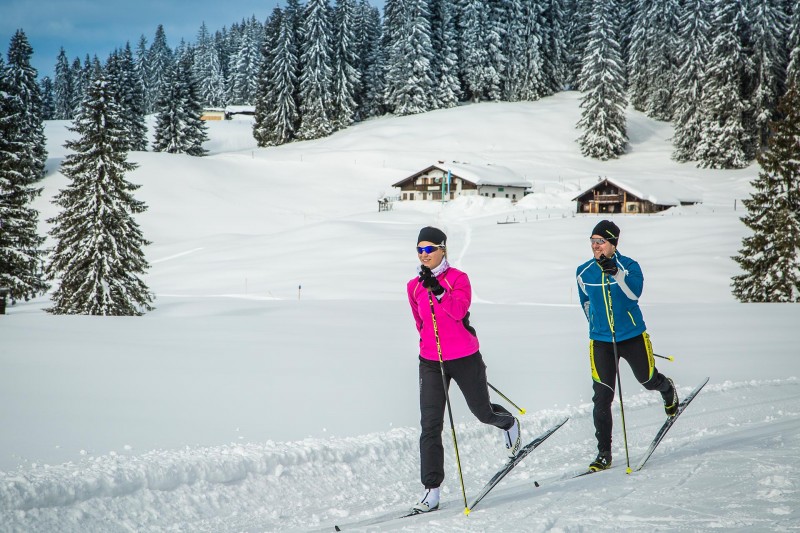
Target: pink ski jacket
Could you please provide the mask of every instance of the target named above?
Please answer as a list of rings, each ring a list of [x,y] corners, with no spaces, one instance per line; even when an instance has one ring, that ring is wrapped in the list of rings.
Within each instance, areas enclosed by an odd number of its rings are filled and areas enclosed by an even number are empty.
[[[432,295],[439,338],[443,360],[453,360],[471,355],[479,351],[479,342],[476,336],[467,329],[462,321],[468,313],[471,301],[471,285],[466,273],[452,267],[436,277],[445,290],[440,301]],[[425,359],[439,361],[432,319],[429,293],[416,277],[407,283],[407,294],[420,338],[420,356]]]

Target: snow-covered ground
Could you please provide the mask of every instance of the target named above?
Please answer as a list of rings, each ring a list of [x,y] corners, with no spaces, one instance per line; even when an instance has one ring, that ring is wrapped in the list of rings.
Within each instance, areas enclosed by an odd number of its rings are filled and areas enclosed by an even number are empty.
[[[358,522],[363,530],[519,531],[800,530],[800,352],[795,341],[800,305],[737,304],[728,287],[745,227],[738,219],[757,167],[736,171],[702,170],[670,161],[670,126],[629,112],[630,153],[613,162],[582,159],[574,141],[579,110],[576,93],[565,93],[533,103],[487,103],[407,117],[384,117],[354,126],[325,139],[260,150],[254,146],[248,121],[211,122],[208,158],[149,153],[130,155],[141,166],[129,176],[150,209],[137,218],[151,244],[145,252],[152,266],[145,280],[157,295],[156,310],[140,318],[58,317],[46,314],[47,298],[10,306],[0,325],[0,531],[329,531]],[[528,439],[567,415],[571,420],[521,464],[467,517],[447,426],[443,510],[429,515],[369,526],[377,517],[404,511],[419,495],[416,333],[403,289],[416,266],[415,240],[420,226],[436,224],[448,233],[450,260],[469,273],[475,293],[471,319],[479,335],[491,383],[524,408],[522,436]],[[632,183],[655,177],[675,180],[703,197],[703,205],[673,209],[654,216],[614,216],[622,230],[620,250],[641,262],[646,278],[642,305],[656,352],[676,359],[657,363],[685,395],[706,375],[712,379],[641,471],[627,476],[621,423],[615,416],[615,469],[571,480],[595,456],[586,327],[575,293],[574,268],[590,254],[587,237],[599,217],[575,215],[573,198],[600,175]],[[377,213],[377,198],[392,192],[391,184],[437,160],[489,162],[508,166],[533,183],[536,192],[516,204],[481,197],[440,203],[395,203],[393,211]],[[451,395],[467,496],[471,499],[504,460],[499,432],[473,420],[455,387]],[[641,455],[664,417],[658,394],[644,392],[623,362],[623,391],[631,463]],[[56,171],[65,153],[66,122],[49,122],[48,173],[37,207],[45,218],[56,214],[50,201],[66,179]]]

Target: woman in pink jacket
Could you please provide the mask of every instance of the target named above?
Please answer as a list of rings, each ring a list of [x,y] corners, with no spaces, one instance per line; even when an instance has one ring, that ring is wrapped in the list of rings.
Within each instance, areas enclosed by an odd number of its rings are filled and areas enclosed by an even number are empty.
[[[425,512],[437,509],[439,504],[439,488],[444,478],[444,453],[442,438],[446,401],[444,380],[449,385],[451,379],[455,380],[461,390],[472,413],[482,422],[502,429],[506,448],[513,458],[520,446],[519,422],[511,413],[501,406],[490,402],[485,366],[479,348],[479,342],[474,329],[469,324],[469,309],[471,301],[471,286],[467,274],[450,266],[447,261],[446,236],[440,229],[425,226],[419,233],[417,251],[420,264],[417,276],[407,283],[407,294],[420,339],[419,370],[421,425],[420,447],[421,467],[421,480],[425,488],[422,498],[413,506],[414,510]],[[432,305],[438,333],[438,346],[433,322]]]

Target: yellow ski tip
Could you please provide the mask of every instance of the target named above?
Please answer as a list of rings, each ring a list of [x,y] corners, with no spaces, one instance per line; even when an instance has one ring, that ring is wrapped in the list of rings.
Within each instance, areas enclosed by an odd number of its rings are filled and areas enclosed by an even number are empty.
[[[519,414],[523,415],[526,414],[526,410],[524,408],[520,408],[519,410]]]
[[[468,516],[470,514],[471,510],[469,508],[465,508],[464,510],[464,514]]]
[[[631,474],[632,472],[632,470],[629,466],[626,470],[626,474]]]

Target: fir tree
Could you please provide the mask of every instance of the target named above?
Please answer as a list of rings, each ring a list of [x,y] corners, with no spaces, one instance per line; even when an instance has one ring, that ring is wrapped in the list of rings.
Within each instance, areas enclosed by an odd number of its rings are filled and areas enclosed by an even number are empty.
[[[754,233],[744,238],[738,255],[734,258],[745,273],[732,277],[732,292],[737,299],[744,302],[800,302],[800,93],[796,84],[790,84],[779,108],[782,119],[772,124],[772,135],[769,139],[766,152],[759,155],[758,160],[762,170],[752,184],[754,191],[749,199],[743,201],[749,213],[741,219]]]
[[[481,0],[464,0],[461,22],[461,34],[462,42],[460,62],[462,78],[464,82],[467,95],[473,102],[478,102],[487,97],[494,90],[500,88],[492,85],[493,81],[500,81],[493,78],[489,65],[489,56],[486,46],[485,39],[489,13],[489,7]]]
[[[658,120],[671,120],[673,115],[673,93],[677,71],[675,53],[677,47],[675,37],[678,26],[678,0],[640,0],[637,5],[631,36],[631,53],[628,65],[630,84],[631,101],[635,108]]]
[[[41,189],[33,186],[40,176],[40,167],[36,147],[31,143],[44,142],[44,138],[29,137],[31,125],[28,114],[35,112],[29,107],[36,104],[35,96],[31,102],[32,95],[27,95],[30,74],[35,80],[35,71],[29,64],[31,50],[23,34],[18,32],[12,40],[8,58],[15,63],[6,66],[0,56],[0,286],[9,288],[12,304],[21,299],[28,300],[45,292],[48,287],[43,277],[42,265],[44,253],[41,247],[45,239],[37,234],[38,212],[30,206],[32,201],[41,194]],[[23,82],[25,86],[16,85]]]
[[[226,103],[226,90],[220,58],[217,50],[204,22],[198,32],[197,41],[194,57],[193,71],[195,77],[198,81],[198,89],[201,103],[213,107],[223,107]]]
[[[745,128],[745,99],[742,94],[747,60],[742,45],[741,36],[743,32],[741,7],[738,0],[716,0],[716,13],[712,27],[716,36],[712,43],[703,80],[703,90],[701,108],[702,119],[701,138],[695,154],[699,161],[699,166],[709,168],[744,168],[748,163],[746,148],[748,137]]]
[[[70,117],[74,117],[79,109],[84,95],[85,87],[84,71],[80,59],[76,57],[73,61],[71,67],[71,77],[73,81],[73,86]]]
[[[231,66],[230,97],[230,103],[237,105],[254,105],[258,88],[258,76],[261,69],[261,50],[264,40],[264,27],[253,17],[245,24],[238,50],[234,54]]]
[[[527,62],[532,65],[539,61],[541,62],[540,77],[543,88],[542,96],[551,94],[564,90],[566,78],[568,53],[566,32],[567,26],[564,0],[547,0],[541,8],[537,2],[526,2],[528,12],[536,11],[539,15],[539,22],[534,26],[528,25],[526,41],[532,46],[534,39],[541,41],[540,50],[535,56],[530,56]],[[538,84],[532,80],[529,86],[534,87]],[[541,32],[541,38],[538,38],[538,32]]]
[[[203,110],[198,91],[198,84],[193,75],[191,54],[187,54],[173,67],[164,79],[164,86],[158,105],[153,150],[171,153],[183,153],[194,156],[203,156],[207,151],[202,148],[202,143],[207,140],[206,125],[200,118]]]
[[[71,69],[65,51],[61,47],[57,60],[55,68],[54,91],[54,118],[60,120],[71,120],[74,115],[74,83]]]
[[[261,79],[260,97],[256,103],[256,121],[254,125],[254,136],[260,146],[269,146],[287,143],[294,138],[299,119],[297,104],[294,97],[298,83],[296,76],[298,59],[293,37],[293,29],[289,20],[281,15],[280,9],[276,9],[269,24],[276,23],[278,28],[274,47],[269,53],[265,53],[265,65]]]
[[[403,19],[405,29],[399,42],[393,60],[397,62],[395,70],[396,75],[392,78],[393,86],[391,92],[392,98],[389,102],[395,114],[402,115],[414,114],[428,111],[434,108],[434,81],[432,77],[431,62],[433,51],[430,35],[431,27],[427,0],[407,0],[405,15]]]
[[[591,29],[588,38],[581,76],[583,96],[581,101],[582,115],[578,125],[583,131],[578,140],[583,155],[603,160],[616,157],[624,152],[627,142],[625,110],[627,105],[624,89],[624,71],[622,65],[615,21],[616,4],[614,0],[595,2],[591,17]]]
[[[695,150],[700,141],[700,130],[702,122],[701,106],[703,85],[703,74],[710,45],[710,26],[707,0],[686,0],[679,21],[679,46],[676,55],[679,64],[675,90],[676,102],[673,143],[674,147],[673,158],[678,161],[683,162],[696,159]]]
[[[574,89],[580,87],[580,77],[582,70],[582,63],[589,33],[593,0],[573,0],[572,5],[566,10],[567,28],[567,49],[565,82],[568,87]]]
[[[788,45],[789,57],[789,63],[787,67],[786,78],[786,82],[787,86],[800,83],[800,7],[795,5],[791,14],[790,21],[789,41]]]
[[[774,114],[778,98],[784,93],[784,80],[787,51],[786,46],[789,37],[788,22],[782,3],[778,0],[760,0],[752,5],[751,20],[752,18],[751,32],[752,52],[755,71],[754,79],[756,84],[751,101],[752,111],[755,116],[755,130],[754,135],[758,148],[763,148],[766,144],[769,133],[770,122],[776,118]]]
[[[359,83],[355,90],[356,112],[356,120],[362,120],[376,113],[372,99],[376,93],[381,95],[383,91],[382,79],[378,65],[381,57],[381,22],[379,10],[369,4],[368,0],[360,0],[358,7],[357,39]]]
[[[521,97],[523,84],[526,77],[525,59],[526,53],[530,46],[526,39],[525,28],[526,14],[524,10],[523,0],[508,0],[505,12],[506,17],[504,30],[507,36],[503,43],[503,53],[505,57],[505,65],[503,91],[503,99],[507,101],[520,101]],[[540,48],[538,37],[541,32],[534,30],[538,39],[533,43],[532,51],[538,55]],[[533,24],[539,24],[537,13],[533,13],[529,21]],[[535,73],[538,78],[540,66],[537,61]]]
[[[156,109],[156,104],[166,83],[166,77],[172,71],[174,60],[173,53],[168,44],[163,25],[159,24],[156,31],[154,40],[147,53],[146,66],[147,67],[145,84],[146,92],[145,96],[148,113],[153,113]]]
[[[71,130],[80,135],[79,139],[64,144],[71,151],[62,164],[61,171],[71,181],[66,189],[61,190],[54,201],[63,210],[49,221],[54,225],[50,233],[56,242],[47,270],[51,279],[60,279],[60,284],[52,296],[54,304],[48,311],[55,314],[122,315],[141,315],[143,311],[151,310],[152,296],[140,277],[148,267],[142,248],[148,244],[133,216],[146,210],[144,203],[135,199],[132,193],[139,187],[128,182],[124,176],[137,166],[127,161],[127,138],[111,84],[101,74],[89,86],[80,112]]]
[[[354,120],[356,112],[356,103],[355,96],[360,83],[360,74],[357,69],[358,59],[358,51],[355,31],[356,27],[356,5],[354,0],[337,0],[336,8],[334,14],[334,33],[331,110],[330,115],[332,124],[335,129],[341,129],[350,125]]]
[[[327,0],[310,0],[306,6],[303,27],[303,39],[301,55],[302,73],[300,81],[301,123],[296,136],[302,139],[313,139],[328,136],[334,129],[329,114],[331,95],[331,51],[330,8]]]
[[[431,4],[431,37],[433,49],[431,70],[436,84],[435,95],[435,107],[442,108],[449,108],[457,105],[461,91],[458,76],[458,37],[456,25],[456,10],[452,0],[434,0]]]
[[[42,102],[42,120],[53,120],[55,115],[55,109],[54,88],[52,80],[49,76],[46,76],[40,80],[40,87]]]
[[[111,85],[113,93],[120,108],[120,114],[127,137],[129,150],[145,151],[147,147],[147,129],[144,118],[145,103],[143,86],[138,74],[130,47],[128,43],[123,51],[116,51],[110,55],[105,68],[106,78]]]

